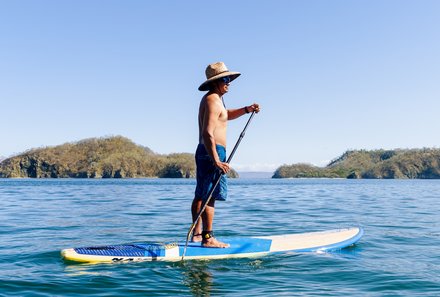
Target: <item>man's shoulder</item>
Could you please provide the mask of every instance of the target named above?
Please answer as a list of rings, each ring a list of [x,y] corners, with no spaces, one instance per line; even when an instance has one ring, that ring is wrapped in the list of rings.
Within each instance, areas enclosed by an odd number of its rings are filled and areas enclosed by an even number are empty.
[[[209,105],[214,104],[218,105],[217,104],[221,105],[221,99],[219,95],[215,93],[207,93],[202,99],[202,103],[208,104]]]
[[[207,93],[203,98],[207,100],[207,101],[210,100],[219,100],[220,98],[220,96],[216,93]]]

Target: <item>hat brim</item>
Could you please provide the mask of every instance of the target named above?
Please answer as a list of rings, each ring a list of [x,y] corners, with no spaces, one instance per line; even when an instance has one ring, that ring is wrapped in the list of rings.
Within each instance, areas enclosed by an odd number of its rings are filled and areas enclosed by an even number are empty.
[[[235,79],[241,75],[241,73],[237,72],[233,72],[227,71],[222,73],[221,73],[210,78],[200,85],[198,89],[200,91],[208,91],[209,89],[209,84],[214,81],[223,77],[227,77],[227,76],[231,77],[231,81],[235,80]]]

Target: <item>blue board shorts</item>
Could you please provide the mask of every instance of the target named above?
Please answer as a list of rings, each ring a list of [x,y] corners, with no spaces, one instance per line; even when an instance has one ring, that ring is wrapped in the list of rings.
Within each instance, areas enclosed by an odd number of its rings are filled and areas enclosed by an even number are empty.
[[[215,166],[211,158],[208,154],[204,145],[205,144],[199,144],[197,148],[195,156],[196,166],[196,179],[197,183],[195,193],[195,198],[200,198],[205,202],[208,198],[208,194],[219,175],[219,170]],[[212,197],[216,200],[225,201],[227,197],[227,180],[226,175],[222,174],[220,178],[220,181],[213,193]],[[220,161],[226,162],[226,148],[220,145],[216,145],[216,148]]]

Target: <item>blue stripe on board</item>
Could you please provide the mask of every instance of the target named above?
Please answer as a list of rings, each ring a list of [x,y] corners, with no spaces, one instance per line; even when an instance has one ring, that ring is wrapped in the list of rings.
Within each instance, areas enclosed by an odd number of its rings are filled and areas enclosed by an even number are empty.
[[[186,256],[207,256],[226,255],[230,255],[248,253],[252,253],[269,252],[272,240],[268,239],[250,238],[229,238],[221,241],[231,244],[229,248],[206,248],[202,247],[200,243],[189,243],[186,253]],[[179,254],[182,255],[185,243],[179,245]]]

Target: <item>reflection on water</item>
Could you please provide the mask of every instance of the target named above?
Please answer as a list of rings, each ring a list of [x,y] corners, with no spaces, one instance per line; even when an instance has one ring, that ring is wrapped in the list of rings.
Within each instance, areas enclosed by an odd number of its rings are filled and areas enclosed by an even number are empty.
[[[213,274],[209,270],[208,261],[188,261],[184,262],[179,262],[179,266],[183,269],[183,284],[189,288],[191,292],[194,296],[210,296],[211,294],[213,283]]]
[[[111,271],[100,269],[102,270],[94,270],[93,271],[92,266],[101,265],[107,265],[105,264],[96,264],[84,263],[80,264],[76,263],[70,263],[68,264],[66,263],[64,271],[67,274],[65,275],[70,277],[85,276],[107,276],[111,275]],[[113,265],[117,265],[116,263]]]

